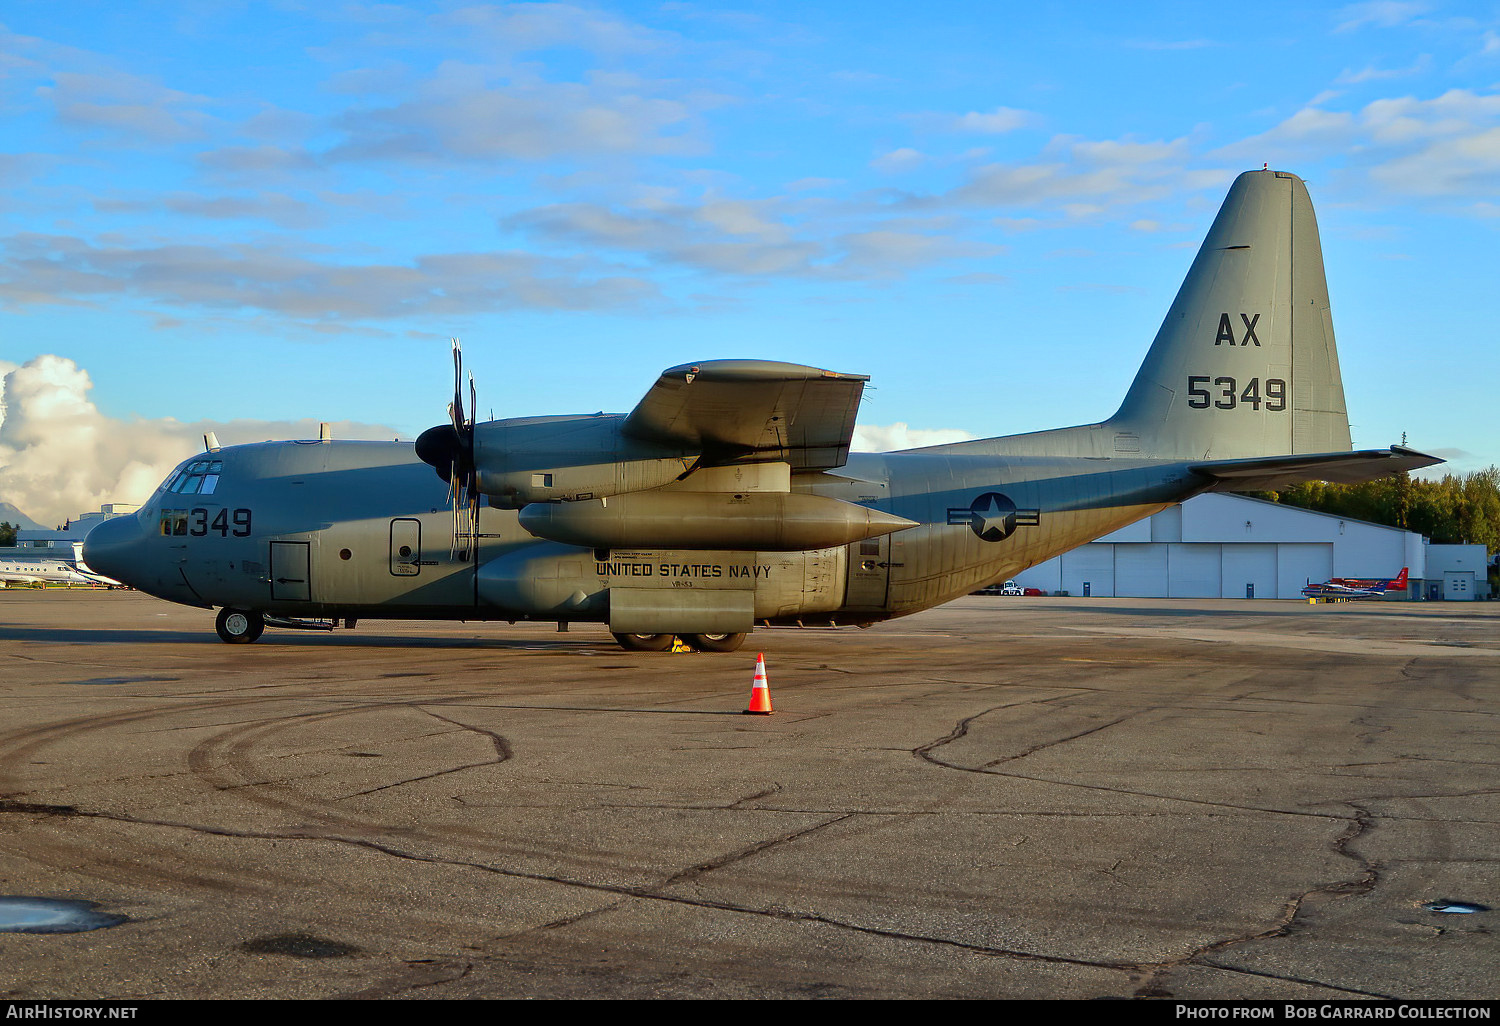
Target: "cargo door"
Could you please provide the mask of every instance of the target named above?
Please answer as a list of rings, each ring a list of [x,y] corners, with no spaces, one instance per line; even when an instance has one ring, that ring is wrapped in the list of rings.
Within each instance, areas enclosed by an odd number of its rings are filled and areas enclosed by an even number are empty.
[[[272,541],[270,545],[270,563],[271,599],[275,601],[310,601],[310,544],[306,542],[284,542]]]

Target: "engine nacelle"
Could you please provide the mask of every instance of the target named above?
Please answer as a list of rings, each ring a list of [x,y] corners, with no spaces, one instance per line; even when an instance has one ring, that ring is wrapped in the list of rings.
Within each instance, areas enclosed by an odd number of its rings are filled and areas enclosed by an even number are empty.
[[[517,509],[529,503],[595,498],[657,488],[682,477],[698,454],[631,438],[621,433],[623,415],[588,415],[508,419],[475,425],[474,457],[479,487],[499,508]]]
[[[539,538],[592,548],[615,549],[663,548],[692,550],[745,549],[768,552],[826,549],[916,526],[910,520],[837,499],[809,494],[748,492],[735,493],[670,491],[643,491],[581,501],[531,504],[519,511],[520,526]]]

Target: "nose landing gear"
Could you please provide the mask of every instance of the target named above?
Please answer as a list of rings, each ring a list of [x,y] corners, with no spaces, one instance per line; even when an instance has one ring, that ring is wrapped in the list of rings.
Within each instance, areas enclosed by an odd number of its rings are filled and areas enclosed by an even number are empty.
[[[215,626],[221,640],[230,644],[248,644],[258,640],[264,631],[265,623],[263,615],[258,611],[224,607],[218,613]]]

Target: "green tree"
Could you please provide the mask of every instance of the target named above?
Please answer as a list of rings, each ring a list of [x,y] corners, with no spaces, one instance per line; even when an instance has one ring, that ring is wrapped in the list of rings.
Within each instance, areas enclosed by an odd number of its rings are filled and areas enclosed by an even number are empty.
[[[0,523],[0,546],[7,547],[16,545],[16,538],[17,526],[6,521]]]
[[[1438,480],[1413,479],[1405,473],[1360,484],[1347,485],[1318,481],[1302,482],[1275,492],[1250,492],[1255,497],[1338,516],[1397,527],[1425,535],[1434,542],[1484,544],[1490,553],[1500,552],[1500,467],[1491,466],[1487,470],[1461,475],[1446,475]]]

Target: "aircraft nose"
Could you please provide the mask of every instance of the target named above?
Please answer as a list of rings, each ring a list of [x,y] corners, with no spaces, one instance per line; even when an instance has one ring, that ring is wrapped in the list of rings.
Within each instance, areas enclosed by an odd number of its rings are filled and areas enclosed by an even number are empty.
[[[130,585],[139,577],[139,559],[145,535],[136,516],[122,516],[107,520],[91,530],[84,540],[83,558],[88,567],[100,574]]]

